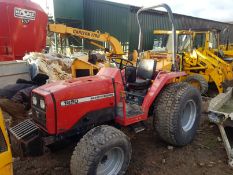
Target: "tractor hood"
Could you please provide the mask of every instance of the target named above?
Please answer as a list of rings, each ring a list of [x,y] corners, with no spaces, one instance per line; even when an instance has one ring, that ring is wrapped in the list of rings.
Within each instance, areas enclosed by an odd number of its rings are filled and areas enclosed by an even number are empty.
[[[36,93],[42,96],[47,96],[53,94],[53,95],[56,99],[57,100],[72,99],[76,98],[92,96],[114,92],[114,88],[113,79],[117,84],[121,84],[123,87],[121,74],[119,70],[120,69],[112,68],[102,68],[97,75],[93,76],[82,77],[78,78],[60,81],[59,81],[42,86],[34,90],[33,89],[33,93]]]
[[[73,79],[59,81],[42,86],[34,90],[33,91],[33,92],[41,95],[44,96],[51,94],[53,94],[56,98],[57,99],[62,99],[60,100],[86,96],[90,96],[98,94],[100,94],[108,92],[113,92],[113,86],[112,79],[107,77],[101,76],[93,76],[89,77],[84,77]]]

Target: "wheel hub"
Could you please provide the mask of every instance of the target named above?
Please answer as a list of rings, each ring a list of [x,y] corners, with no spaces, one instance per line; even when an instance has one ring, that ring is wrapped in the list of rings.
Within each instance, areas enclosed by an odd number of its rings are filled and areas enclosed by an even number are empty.
[[[185,132],[189,131],[193,126],[195,122],[196,118],[197,109],[196,104],[193,100],[190,100],[186,102],[184,110],[182,115],[181,120],[182,127]]]
[[[115,175],[119,173],[122,167],[124,160],[124,152],[122,148],[118,147],[115,147],[105,153],[100,160],[100,161],[97,168],[97,175]]]

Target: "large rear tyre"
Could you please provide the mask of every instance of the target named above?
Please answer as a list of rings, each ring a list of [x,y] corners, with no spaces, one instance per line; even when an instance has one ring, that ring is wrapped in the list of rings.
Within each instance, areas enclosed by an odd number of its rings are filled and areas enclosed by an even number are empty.
[[[77,145],[75,149],[71,158],[70,167],[72,175],[121,175],[125,174],[129,164],[131,158],[132,150],[130,142],[128,137],[124,133],[119,130],[115,128],[110,126],[102,125],[91,130],[83,137]]]
[[[207,93],[208,89],[208,83],[202,75],[196,74],[192,74],[194,75],[188,75],[186,79],[185,78],[185,82],[186,82],[190,84],[194,87],[198,89],[201,93],[203,95]]]
[[[175,84],[171,84],[165,87],[159,95],[156,100],[154,110],[154,121],[153,123],[160,137],[166,142],[175,146],[183,146],[189,144],[193,139],[196,133],[198,126],[200,118],[201,112],[201,96],[197,89],[193,87],[187,83],[177,83]]]

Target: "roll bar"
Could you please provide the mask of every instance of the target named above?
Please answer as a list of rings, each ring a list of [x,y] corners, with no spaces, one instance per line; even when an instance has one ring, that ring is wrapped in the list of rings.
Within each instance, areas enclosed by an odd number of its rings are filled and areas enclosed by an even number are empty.
[[[167,4],[163,3],[164,4],[161,4],[149,7],[142,7],[142,8],[138,10],[136,15],[137,17],[137,21],[139,28],[139,36],[138,51],[141,52],[142,50],[141,51],[142,43],[142,33],[141,24],[139,18],[139,14],[144,11],[161,7],[165,8],[168,13],[169,19],[172,25],[172,69],[175,70],[176,70],[176,65],[175,67],[176,63],[176,28],[175,26],[173,14],[171,9]]]

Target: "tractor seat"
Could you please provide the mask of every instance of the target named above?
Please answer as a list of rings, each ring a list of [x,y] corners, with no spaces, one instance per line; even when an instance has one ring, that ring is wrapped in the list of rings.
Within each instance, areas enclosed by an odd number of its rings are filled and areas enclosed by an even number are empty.
[[[140,61],[137,68],[133,67],[127,67],[125,71],[126,80],[127,86],[128,89],[139,90],[141,90],[148,89],[151,84],[151,81],[155,73],[156,67],[156,61],[152,59],[144,59]]]

